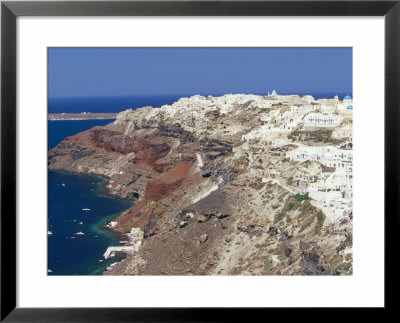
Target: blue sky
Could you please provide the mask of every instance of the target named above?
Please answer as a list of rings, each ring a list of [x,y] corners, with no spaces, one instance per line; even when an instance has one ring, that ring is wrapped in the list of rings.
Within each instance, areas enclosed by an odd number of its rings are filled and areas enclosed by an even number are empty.
[[[169,94],[197,94],[250,93],[262,94],[275,89],[280,93],[345,93],[352,94],[352,48],[347,48],[48,48],[48,69],[49,97],[107,96]]]

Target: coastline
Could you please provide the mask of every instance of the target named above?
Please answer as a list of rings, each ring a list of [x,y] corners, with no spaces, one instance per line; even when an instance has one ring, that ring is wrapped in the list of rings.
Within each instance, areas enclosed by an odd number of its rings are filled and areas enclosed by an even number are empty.
[[[85,174],[72,172],[64,170],[58,170],[48,169],[48,173],[54,173],[66,176],[76,177],[88,175],[95,178],[99,181],[93,191],[93,197],[97,198],[115,200],[119,201],[126,205],[121,211],[99,216],[91,223],[89,223],[81,230],[86,232],[86,235],[90,236],[94,234],[95,236],[99,237],[99,241],[110,240],[105,246],[99,245],[97,249],[102,256],[108,247],[114,245],[120,245],[119,242],[125,240],[126,234],[120,231],[110,228],[107,224],[112,221],[133,205],[132,201],[108,194],[105,188],[107,181],[107,177],[96,174]],[[111,264],[118,263],[127,257],[125,253],[116,253],[114,257],[108,259],[108,263],[106,259],[96,257],[96,261],[97,267],[91,267],[88,272],[78,275],[103,275],[108,269]],[[53,231],[54,225],[48,225],[56,220],[49,217],[47,225],[49,231],[50,227]],[[51,275],[60,275],[56,271]],[[81,248],[85,248],[84,244]],[[66,180],[65,183],[69,186]],[[100,262],[99,260],[104,260]]]
[[[96,113],[85,112],[81,113],[49,113],[48,116],[48,120],[50,121],[71,120],[91,120],[112,119],[116,119],[116,117],[117,113]]]

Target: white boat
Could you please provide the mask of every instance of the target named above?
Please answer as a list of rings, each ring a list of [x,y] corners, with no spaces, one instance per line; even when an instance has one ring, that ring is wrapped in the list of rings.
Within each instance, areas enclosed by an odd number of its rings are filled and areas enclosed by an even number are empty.
[[[77,232],[76,235],[84,235],[84,233],[82,232]]]
[[[66,186],[65,183],[62,183],[61,186],[65,187]]]
[[[48,273],[52,273],[52,270],[50,269],[48,269]]]
[[[86,211],[90,211],[90,208],[84,208],[81,210]]]
[[[52,235],[53,234],[52,231],[49,230],[47,233],[49,234],[47,235]]]
[[[81,222],[79,222],[80,225],[84,225],[83,224],[82,220]]]

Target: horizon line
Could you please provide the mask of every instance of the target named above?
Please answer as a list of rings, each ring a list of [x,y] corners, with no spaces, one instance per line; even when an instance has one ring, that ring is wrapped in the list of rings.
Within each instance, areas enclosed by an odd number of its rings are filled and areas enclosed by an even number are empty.
[[[48,96],[47,99],[62,99],[85,98],[96,98],[125,97],[137,97],[160,96],[183,96],[188,97],[198,95],[208,97],[206,96],[224,95],[233,94],[237,94],[252,95],[250,94],[259,95],[263,95],[268,96],[268,91],[262,93],[260,92],[240,92],[210,93],[206,94],[200,93],[179,93],[157,94],[121,94],[99,95],[93,95],[71,96]],[[321,92],[323,91],[315,92],[281,92],[277,91],[277,95],[304,95],[327,94],[340,94],[353,95],[352,91],[337,91]]]

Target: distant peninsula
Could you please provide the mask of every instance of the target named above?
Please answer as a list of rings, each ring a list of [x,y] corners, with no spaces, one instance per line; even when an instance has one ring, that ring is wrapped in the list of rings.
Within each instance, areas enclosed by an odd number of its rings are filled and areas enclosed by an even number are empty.
[[[115,119],[117,114],[118,113],[95,113],[84,112],[80,113],[49,113],[48,116],[48,121],[67,120],[84,120],[105,119]]]

